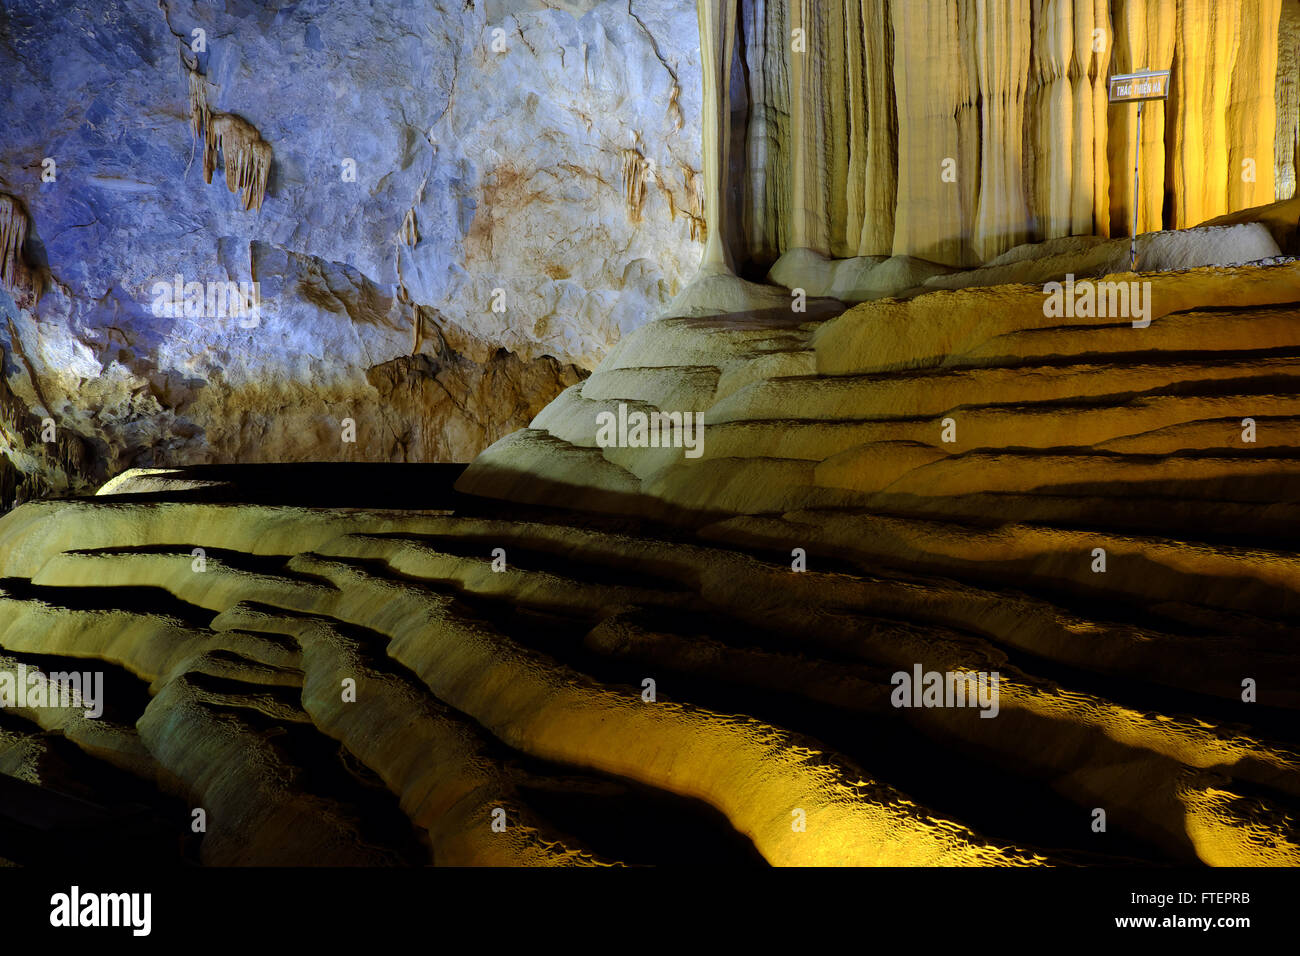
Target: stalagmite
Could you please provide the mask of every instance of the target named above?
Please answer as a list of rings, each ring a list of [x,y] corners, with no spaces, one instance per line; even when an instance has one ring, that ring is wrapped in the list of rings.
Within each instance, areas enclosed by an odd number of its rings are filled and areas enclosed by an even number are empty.
[[[224,161],[227,188],[231,192],[242,190],[243,209],[256,208],[260,210],[264,197],[272,156],[270,145],[261,139],[257,129],[240,117],[233,114],[210,112],[207,125],[204,158],[204,179],[210,185],[216,166],[218,149]]]

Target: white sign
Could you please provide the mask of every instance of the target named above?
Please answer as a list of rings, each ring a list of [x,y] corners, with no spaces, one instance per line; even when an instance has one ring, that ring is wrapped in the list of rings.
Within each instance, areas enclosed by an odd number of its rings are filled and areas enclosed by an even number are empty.
[[[1109,102],[1135,102],[1168,98],[1168,90],[1169,70],[1158,70],[1110,76],[1109,81]]]

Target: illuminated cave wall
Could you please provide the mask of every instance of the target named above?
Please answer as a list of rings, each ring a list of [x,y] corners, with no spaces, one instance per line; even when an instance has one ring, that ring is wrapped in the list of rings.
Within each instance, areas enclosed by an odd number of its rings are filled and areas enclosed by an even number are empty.
[[[500,436],[523,426],[554,396],[595,366],[624,333],[649,321],[694,273],[702,250],[698,188],[701,86],[694,0],[372,0],[302,4],[241,0],[5,0],[0,15],[0,504],[47,492],[83,491],[130,467],[261,461],[467,461]],[[260,282],[262,316],[253,329],[220,315],[155,314],[155,282]],[[355,423],[355,442],[342,441],[345,418]]]
[[[808,247],[830,256],[909,255],[961,266],[980,264],[1018,244],[1070,235],[1127,235],[1132,217],[1135,107],[1107,104],[1108,75],[1154,67],[1172,69],[1170,100],[1144,107],[1139,229],[1186,228],[1226,213],[1290,197],[1294,189],[1296,117],[1295,0],[958,0],[740,0],[742,26],[731,95],[743,141],[732,152],[730,167],[736,258],[768,264],[786,249]]]

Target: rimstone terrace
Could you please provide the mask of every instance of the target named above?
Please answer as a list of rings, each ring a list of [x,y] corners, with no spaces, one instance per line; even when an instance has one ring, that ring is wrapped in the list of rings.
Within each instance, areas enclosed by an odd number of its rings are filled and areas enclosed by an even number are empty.
[[[1073,274],[1068,274],[1063,282],[1047,282],[1044,287],[1044,316],[1051,318],[1064,318],[1115,317],[1132,319],[1133,328],[1147,328],[1151,321],[1151,282],[1094,281],[1090,280],[1076,281]]]

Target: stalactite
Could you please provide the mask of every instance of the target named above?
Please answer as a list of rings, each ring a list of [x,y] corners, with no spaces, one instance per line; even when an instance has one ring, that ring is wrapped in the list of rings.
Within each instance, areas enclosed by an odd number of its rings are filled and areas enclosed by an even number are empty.
[[[15,197],[0,193],[0,281],[10,293],[20,308],[33,305],[38,291],[33,273],[27,267],[22,256],[22,250],[27,237],[29,225],[27,214],[20,201]]]
[[[398,242],[408,247],[414,247],[420,240],[414,207],[408,209],[405,214],[398,233]]]
[[[848,172],[845,193],[845,233],[854,235],[854,250],[850,255],[857,254],[866,213],[866,191],[865,172],[870,124],[866,103],[869,66],[860,0],[843,0],[845,49],[844,72],[848,145]]]
[[[0,346],[0,367],[6,367],[12,360],[26,367],[38,405],[30,406],[16,395],[8,383],[0,376],[0,513],[16,504],[52,493],[64,493],[70,490],[83,492],[104,480],[98,470],[103,464],[89,448],[85,439],[70,428],[60,424],[54,442],[45,440],[43,419],[48,415],[50,406],[26,357],[22,355],[13,321],[9,320],[10,337],[17,355]]]
[[[424,315],[422,307],[412,301],[404,286],[400,284],[398,298],[403,307],[410,307],[412,315],[412,327],[413,333],[412,356],[419,354],[424,339]]]
[[[272,157],[271,145],[262,140],[256,128],[237,115],[211,111],[208,115],[204,155],[204,179],[210,185],[217,163],[217,155],[219,150],[225,165],[225,177],[228,190],[232,193],[242,189],[243,209],[262,208]]]
[[[833,153],[833,128],[827,126],[827,100],[822,84],[827,78],[825,51],[830,41],[825,6],[808,0],[789,0],[788,7],[792,36],[802,40],[802,48],[795,48],[793,39],[789,56],[791,164],[790,227],[784,248],[810,248],[827,255],[831,253],[830,225],[826,208],[833,178],[827,167],[828,154]],[[843,69],[832,74],[831,80],[843,76]]]
[[[182,50],[180,62],[182,72],[186,79],[191,133],[191,149],[185,171],[187,175],[193,162],[195,151],[200,141],[204,139],[209,121],[210,111],[206,78],[198,71],[197,62],[191,63]]]
[[[686,213],[688,217],[690,230],[690,240],[704,242],[707,238],[707,225],[704,214],[704,193],[702,177],[693,169],[683,166],[683,183],[688,201]]]
[[[635,223],[640,222],[642,218],[646,192],[646,180],[649,164],[640,151],[633,147],[621,150],[621,175],[626,209],[629,221]]]
[[[196,142],[205,135],[209,120],[209,110],[206,78],[195,68],[183,62],[182,63],[188,82],[188,102],[193,140]]]
[[[245,211],[255,206],[259,211],[263,202],[272,159],[272,151],[269,143],[259,139],[250,145],[251,154],[245,161],[241,168],[240,186],[243,191],[243,202]]]
[[[790,103],[787,78],[790,35],[785,19],[784,0],[747,0],[742,5],[750,100],[745,135],[742,224],[745,249],[749,257],[765,264],[773,262],[783,250],[788,227],[787,215],[790,169],[788,142]]]
[[[10,290],[17,289],[25,271],[21,256],[21,250],[26,238],[28,226],[26,214],[16,198],[0,193],[0,279]]]
[[[1034,0],[1042,18],[1042,32],[1035,31],[1035,55],[1052,62],[1039,73],[1052,84],[1044,113],[1035,108],[1044,139],[1052,138],[1054,129],[1061,132],[1054,143],[1041,141],[1039,147],[1049,153],[1053,165],[1045,168],[1043,155],[1038,156],[1037,176],[1045,174],[1049,187],[1036,192],[1039,204],[1035,212],[1035,238],[1055,238],[1069,235],[1106,233],[1109,213],[1099,216],[1098,209],[1109,209],[1106,151],[1108,67],[1110,60],[1109,3],[1105,0]],[[1046,41],[1040,50],[1040,38]]]

